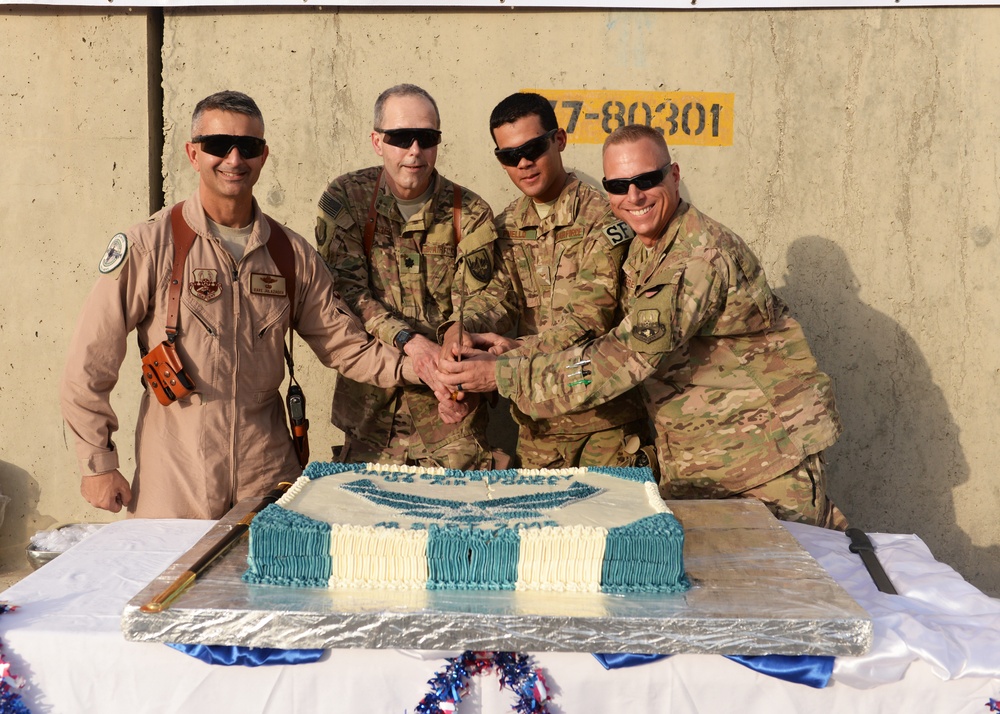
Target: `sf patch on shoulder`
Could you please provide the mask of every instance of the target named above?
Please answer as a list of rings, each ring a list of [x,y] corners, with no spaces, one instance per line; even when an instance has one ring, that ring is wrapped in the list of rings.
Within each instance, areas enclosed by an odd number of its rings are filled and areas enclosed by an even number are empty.
[[[634,231],[623,221],[608,226],[604,231],[612,246],[616,246],[620,244],[631,240],[635,235]]]
[[[108,274],[112,272],[122,264],[126,256],[128,247],[127,236],[123,233],[117,233],[112,238],[99,264],[99,271],[103,274]]]
[[[656,309],[643,309],[638,311],[632,329],[632,336],[643,343],[650,344],[665,335],[666,331],[666,327],[660,320],[660,312]]]

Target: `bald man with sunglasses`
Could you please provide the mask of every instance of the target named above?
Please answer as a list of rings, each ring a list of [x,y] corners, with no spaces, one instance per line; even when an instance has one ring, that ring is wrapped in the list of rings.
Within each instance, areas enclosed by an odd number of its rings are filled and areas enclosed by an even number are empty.
[[[479,196],[441,176],[434,168],[441,137],[439,112],[433,98],[420,87],[404,83],[386,90],[376,99],[371,144],[382,165],[351,172],[334,179],[320,199],[315,241],[345,300],[364,321],[365,329],[382,343],[395,346],[414,359],[416,370],[427,385],[385,390],[362,384],[348,375],[338,375],[333,400],[331,422],[345,433],[345,442],[334,457],[347,462],[377,462],[463,469],[492,469],[493,459],[485,431],[488,417],[485,404],[475,398],[458,403],[445,396],[440,404],[432,389],[442,390],[436,366],[441,354],[452,354],[441,346],[457,339],[459,319],[464,330],[505,332],[511,326],[515,308],[509,279],[500,255],[490,206]]]
[[[279,389],[285,376],[285,335],[293,328],[325,364],[355,379],[389,387],[419,380],[399,351],[373,340],[335,292],[332,280],[320,257],[305,239],[264,215],[251,193],[268,156],[263,117],[255,102],[243,93],[228,91],[209,95],[195,106],[186,154],[200,181],[192,197],[113,237],[98,267],[102,274],[85,303],[72,342],[61,388],[63,415],[76,439],[83,497],[95,507],[141,517],[218,519],[241,499],[266,495],[279,481],[295,479],[302,471],[289,431]],[[143,354],[164,355],[141,371],[137,363],[125,371],[129,385],[145,380],[136,433],[136,469],[131,485],[122,474],[113,436],[119,423],[109,401],[133,330]]]
[[[461,383],[466,391],[497,388],[524,412],[538,419],[594,407],[641,383],[656,431],[661,493],[667,498],[758,498],[779,518],[844,530],[847,520],[827,496],[821,452],[835,442],[841,430],[829,377],[819,371],[801,328],[769,286],[759,261],[741,238],[679,198],[679,166],[672,162],[662,135],[649,127],[632,125],[619,128],[607,138],[604,148],[604,184],[614,212],[637,233],[624,267],[623,321],[604,337],[560,353],[507,356],[469,355],[458,364],[442,363],[448,384]]]

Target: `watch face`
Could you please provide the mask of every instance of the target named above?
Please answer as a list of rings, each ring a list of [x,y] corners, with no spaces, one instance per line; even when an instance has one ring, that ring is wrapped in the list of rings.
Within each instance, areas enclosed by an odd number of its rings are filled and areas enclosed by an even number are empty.
[[[395,340],[396,346],[400,350],[412,339],[413,335],[412,333],[406,330],[401,330],[396,336]]]

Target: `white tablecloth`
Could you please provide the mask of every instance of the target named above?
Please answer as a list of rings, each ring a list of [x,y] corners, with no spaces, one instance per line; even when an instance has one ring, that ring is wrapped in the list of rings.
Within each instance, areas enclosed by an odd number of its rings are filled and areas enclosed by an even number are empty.
[[[126,642],[120,631],[120,614],[127,601],[206,533],[210,521],[128,521],[113,523],[0,595],[20,609],[0,617],[0,640],[13,672],[30,682],[22,694],[32,713],[114,712],[412,712],[446,653],[412,653],[384,650],[331,650],[314,664],[249,668],[208,665],[161,644]],[[983,713],[990,698],[1000,698],[1000,602],[979,592],[948,567],[936,561],[916,536],[873,534],[879,555],[901,595],[879,594],[842,534],[788,523],[788,529],[874,618],[875,643],[868,656],[837,659],[832,683],[822,691],[765,677],[720,656],[680,655],[639,667],[606,672],[590,654],[536,653],[535,661],[544,671],[554,697],[552,712],[636,712],[715,714],[722,712],[886,712]],[[459,712],[509,712],[514,699],[492,679],[479,680]]]

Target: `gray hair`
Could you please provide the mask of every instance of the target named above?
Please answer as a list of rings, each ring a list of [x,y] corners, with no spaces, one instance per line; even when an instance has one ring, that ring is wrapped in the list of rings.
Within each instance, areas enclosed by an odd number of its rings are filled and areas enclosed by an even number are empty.
[[[432,105],[437,120],[436,122],[437,128],[440,128],[440,114],[436,102],[427,91],[418,86],[413,84],[404,83],[396,85],[385,90],[379,95],[375,103],[374,110],[374,129],[381,132],[384,119],[384,110],[386,102],[392,97],[417,96],[424,98]]]

